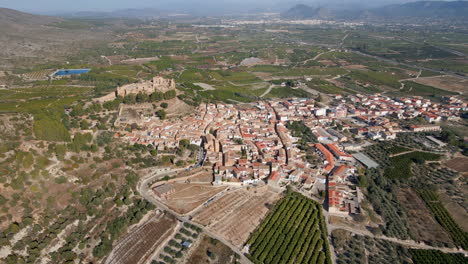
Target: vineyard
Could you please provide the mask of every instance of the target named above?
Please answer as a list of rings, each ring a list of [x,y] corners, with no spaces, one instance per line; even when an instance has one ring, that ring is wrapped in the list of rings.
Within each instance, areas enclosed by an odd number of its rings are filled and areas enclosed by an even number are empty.
[[[453,219],[447,210],[443,206],[439,200],[438,195],[434,191],[426,190],[422,190],[418,193],[426,203],[435,218],[445,230],[449,233],[456,244],[464,249],[468,249],[468,234],[462,229],[460,227]]]
[[[326,228],[320,205],[314,201],[307,198],[301,194],[290,192],[282,200],[278,202],[273,210],[266,218],[249,240],[249,257],[255,263],[331,263],[329,247]]]
[[[463,264],[468,262],[468,259],[462,254],[448,254],[435,250],[421,250],[411,249],[410,252],[414,264]]]

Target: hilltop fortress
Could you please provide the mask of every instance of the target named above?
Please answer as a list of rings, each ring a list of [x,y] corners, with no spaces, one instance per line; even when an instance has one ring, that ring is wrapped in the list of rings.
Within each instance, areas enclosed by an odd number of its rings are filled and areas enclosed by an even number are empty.
[[[115,92],[115,96],[125,96],[131,94],[139,94],[137,93],[151,94],[155,92],[165,92],[176,89],[176,84],[174,79],[166,79],[162,77],[158,76],[151,80],[143,82],[125,85],[117,88]]]
[[[159,92],[163,93],[172,90],[176,90],[176,83],[174,79],[166,79],[160,76],[157,76],[150,80],[137,83],[128,84],[117,88],[115,91],[107,95],[97,99],[98,102],[104,102],[113,100],[119,96],[123,97],[132,94],[144,93],[149,95],[155,92]]]

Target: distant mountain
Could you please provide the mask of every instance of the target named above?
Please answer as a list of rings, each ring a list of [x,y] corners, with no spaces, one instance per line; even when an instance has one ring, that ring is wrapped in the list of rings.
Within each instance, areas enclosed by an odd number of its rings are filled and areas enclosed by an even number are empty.
[[[468,18],[468,1],[453,1],[449,2],[445,1],[420,1],[402,4],[391,5],[371,10],[372,13],[378,16],[389,18],[400,18],[404,17],[413,18]]]
[[[295,6],[281,14],[282,17],[286,19],[349,19],[372,20],[380,20],[384,19],[389,20],[412,19],[437,19],[441,18],[450,19],[468,19],[468,1],[453,1],[449,2],[445,1],[419,1],[402,4],[395,4],[373,9],[349,10],[338,9],[316,8],[301,4]]]
[[[310,6],[302,4],[299,4],[282,13],[281,16],[286,19],[327,19],[332,18],[335,16],[333,12],[329,9],[325,8],[314,8]]]

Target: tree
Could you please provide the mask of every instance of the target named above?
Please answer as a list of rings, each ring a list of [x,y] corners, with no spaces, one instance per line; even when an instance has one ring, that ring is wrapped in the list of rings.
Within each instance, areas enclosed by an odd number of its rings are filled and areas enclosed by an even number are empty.
[[[321,94],[320,93],[316,99],[317,102],[322,102],[323,100],[323,99]]]
[[[80,127],[82,130],[86,130],[89,129],[89,122],[86,120],[82,120],[80,123]]]
[[[149,97],[150,102],[155,102],[160,101],[164,99],[164,95],[162,93],[158,92],[153,92],[155,93],[151,94],[150,99]]]
[[[166,113],[162,108],[160,111],[159,109],[156,113],[157,116],[162,120],[164,120],[166,117]]]
[[[0,205],[3,205],[8,201],[5,197],[0,194]]]
[[[138,93],[136,97],[136,101],[137,103],[141,103],[148,102],[149,100],[149,96],[147,94],[143,93],[139,92],[141,93]]]
[[[125,96],[123,100],[123,103],[126,104],[135,104],[136,102],[136,96],[134,94],[130,94],[126,96]]]
[[[162,103],[161,103],[160,107],[161,105],[161,107],[166,109],[167,107],[168,109],[168,103],[164,103],[166,102]]]
[[[190,142],[188,139],[183,139],[179,141],[179,148],[184,149],[186,149],[188,146],[189,148]]]
[[[176,97],[176,92],[175,90],[172,90],[165,92],[163,98],[166,100],[172,99]]]

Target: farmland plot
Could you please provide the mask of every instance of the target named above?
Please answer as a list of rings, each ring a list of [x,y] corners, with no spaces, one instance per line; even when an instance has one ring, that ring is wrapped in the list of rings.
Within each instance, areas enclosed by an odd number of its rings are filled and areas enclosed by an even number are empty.
[[[194,221],[206,226],[212,231],[218,234],[237,247],[241,247],[246,241],[250,235],[260,223],[262,218],[268,213],[269,209],[266,205],[275,203],[279,199],[280,195],[269,190],[265,190],[258,193],[241,189],[228,194],[218,200],[215,201],[194,217]]]
[[[171,233],[176,225],[175,219],[165,215],[160,215],[149,220],[121,240],[115,247],[105,262],[107,264],[135,264],[144,263],[147,259],[154,251]]]

